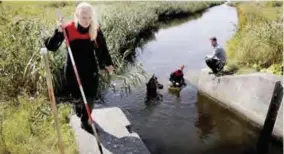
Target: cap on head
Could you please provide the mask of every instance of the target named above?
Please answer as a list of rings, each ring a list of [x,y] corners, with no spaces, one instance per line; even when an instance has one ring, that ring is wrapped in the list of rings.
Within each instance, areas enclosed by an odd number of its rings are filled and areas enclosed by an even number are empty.
[[[215,37],[211,37],[210,40],[215,41],[217,41],[217,38]]]

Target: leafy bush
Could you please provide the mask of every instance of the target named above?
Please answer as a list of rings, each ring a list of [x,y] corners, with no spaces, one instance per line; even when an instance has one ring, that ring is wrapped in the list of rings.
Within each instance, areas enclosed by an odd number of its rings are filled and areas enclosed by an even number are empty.
[[[259,72],[262,69],[266,69],[273,65],[278,64],[276,65],[282,64],[283,44],[283,18],[281,18],[281,12],[282,8],[277,5],[270,5],[269,6],[270,2],[266,2],[252,3],[247,2],[245,3],[241,3],[237,5],[239,17],[239,22],[238,29],[232,40],[228,41],[227,48],[228,56],[230,61],[237,61],[239,67],[245,67],[256,68],[256,65]]]

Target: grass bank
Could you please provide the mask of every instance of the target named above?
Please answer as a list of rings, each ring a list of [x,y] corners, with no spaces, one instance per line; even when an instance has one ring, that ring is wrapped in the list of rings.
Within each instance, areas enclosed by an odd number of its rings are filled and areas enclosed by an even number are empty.
[[[59,8],[67,20],[71,20],[75,6],[75,2],[2,2],[0,5],[0,52],[0,89],[0,153],[57,153],[58,149],[51,111],[48,99],[45,77],[45,71],[43,68],[39,51],[42,46],[42,41],[41,37],[51,35],[57,19],[55,9]],[[139,69],[131,74],[125,73],[129,64],[126,60],[129,54],[133,53],[135,47],[145,41],[147,37],[155,30],[158,29],[160,21],[193,14],[214,5],[220,4],[222,2],[92,2],[98,13],[100,18],[102,29],[106,37],[106,40],[118,74],[117,78],[124,80],[124,88],[137,84],[143,76],[143,70]],[[69,125],[69,117],[72,113],[71,104],[59,104],[58,106],[60,115],[61,131],[63,133],[64,143],[67,153],[77,153],[74,136]],[[54,85],[59,92],[62,87],[61,69],[65,60],[65,47],[64,43],[57,53],[49,55],[53,77]],[[109,85],[101,80],[102,90]],[[141,68],[138,64],[137,68]],[[46,144],[42,144],[44,140]]]
[[[283,75],[283,15],[283,2],[278,1],[270,2],[243,2],[235,3],[234,5],[237,9],[238,13],[239,21],[236,34],[234,35],[232,39],[228,42],[226,47],[229,61],[227,69],[236,71],[238,73],[263,72],[268,72],[279,75]]]

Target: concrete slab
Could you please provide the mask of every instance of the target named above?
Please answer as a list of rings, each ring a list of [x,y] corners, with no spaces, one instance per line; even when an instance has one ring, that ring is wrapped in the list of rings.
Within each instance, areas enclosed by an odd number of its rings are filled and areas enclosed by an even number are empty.
[[[129,131],[130,126],[131,124],[122,111],[122,110],[116,107],[106,108],[102,107],[102,108],[93,109],[92,116],[96,122],[96,126],[99,131],[99,137],[104,154],[151,154],[146,147],[137,133]],[[75,132],[76,138],[78,145],[80,154],[100,154],[98,147],[96,143],[95,137],[88,133],[80,127],[80,119],[75,115],[71,117],[71,125]]]
[[[229,75],[217,77],[213,74],[209,75],[209,69],[203,69],[200,74],[198,84],[197,86],[200,91],[220,101],[226,106],[234,111],[235,111],[252,121],[259,126],[263,126],[272,96],[275,84],[278,81],[282,81],[282,78],[271,74],[263,73],[256,73],[244,75]],[[278,115],[273,132],[274,136],[283,140],[283,99],[278,113]]]

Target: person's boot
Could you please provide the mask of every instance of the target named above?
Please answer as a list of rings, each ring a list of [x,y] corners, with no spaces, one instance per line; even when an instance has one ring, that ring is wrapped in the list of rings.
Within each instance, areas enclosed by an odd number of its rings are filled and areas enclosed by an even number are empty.
[[[81,128],[87,131],[88,133],[93,134],[94,134],[93,129],[92,131],[92,126],[90,124],[88,119],[89,119],[88,115],[86,111],[82,111],[81,124]]]
[[[82,108],[83,108],[81,104],[75,104],[75,112],[78,118],[79,116],[79,119],[82,115]]]
[[[81,121],[81,128],[85,130],[89,133],[93,135],[94,135],[94,133],[92,127],[89,123],[88,121],[84,122]]]
[[[75,112],[77,116],[77,117],[81,118],[82,116],[83,105],[84,105],[81,99],[74,99],[73,102],[75,110]]]

